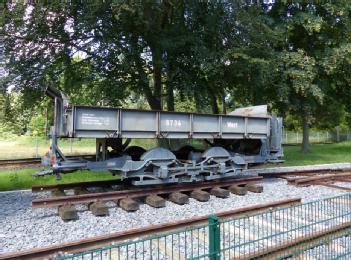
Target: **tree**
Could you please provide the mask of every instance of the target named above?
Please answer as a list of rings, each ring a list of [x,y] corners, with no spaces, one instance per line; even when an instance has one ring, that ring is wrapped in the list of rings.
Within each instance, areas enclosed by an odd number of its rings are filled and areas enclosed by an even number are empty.
[[[333,90],[333,82],[335,79],[326,73],[325,61],[330,54],[332,49],[338,49],[345,40],[350,42],[350,38],[345,37],[345,32],[350,31],[349,22],[350,4],[342,1],[333,3],[315,3],[295,2],[291,3],[283,2],[278,2],[273,4],[268,14],[275,22],[275,26],[284,34],[285,40],[284,45],[279,45],[275,48],[278,53],[276,62],[275,75],[277,79],[273,80],[276,84],[272,85],[277,89],[272,91],[275,95],[274,101],[277,107],[283,110],[289,109],[295,116],[300,118],[303,126],[303,151],[308,152],[309,143],[308,138],[308,133],[309,127],[313,120],[319,117],[316,111],[321,111],[320,107],[323,106],[327,110],[326,102],[323,102],[325,94],[336,96],[336,94]]]
[[[277,1],[273,2],[221,1],[198,2],[169,0],[163,1],[96,1],[90,2],[72,1],[64,2],[55,0],[48,2],[4,2],[0,22],[1,32],[4,36],[2,53],[6,60],[7,75],[1,79],[3,90],[12,85],[20,94],[26,107],[33,107],[29,103],[37,102],[42,95],[42,89],[48,84],[55,84],[69,95],[74,103],[91,105],[126,106],[137,100],[133,106],[147,108],[139,103],[145,100],[151,109],[184,109],[184,103],[191,101],[198,112],[221,113],[239,106],[268,104],[270,110],[289,115],[294,123],[297,118],[304,131],[303,151],[308,151],[308,129],[313,124],[326,127],[321,120],[338,123],[351,108],[348,101],[351,96],[348,86],[350,82],[350,3],[343,1],[328,3],[317,3]],[[339,99],[343,104],[339,109],[333,100]]]
[[[309,126],[319,104],[322,104],[324,95],[319,86],[315,84],[316,76],[315,62],[314,58],[308,56],[303,50],[300,49],[295,52],[284,52],[279,56],[283,68],[285,69],[279,74],[282,79],[280,87],[285,89],[286,93],[284,103],[288,103],[289,112],[293,113],[294,115],[298,115],[301,120],[303,128],[303,152],[309,152]]]
[[[86,75],[85,79],[98,78],[100,87],[93,90],[103,92],[104,99],[111,105],[119,105],[121,100],[127,97],[131,91],[143,94],[152,109],[161,109],[161,99],[163,87],[162,76],[167,66],[166,61],[167,51],[174,36],[181,46],[177,49],[172,44],[172,51],[184,47],[185,42],[179,39],[179,32],[174,30],[182,20],[178,17],[185,15],[180,10],[178,1],[169,1],[157,2],[149,1],[125,3],[112,1],[84,3],[74,1],[63,3],[59,1],[51,1],[50,3],[38,2],[31,4],[13,3],[5,6],[3,32],[5,36],[5,51],[10,60],[8,67],[10,74],[14,76],[4,87],[14,83],[18,89],[30,88],[40,89],[49,82],[58,82],[60,78],[66,80],[63,84],[66,88],[77,82],[81,82],[81,67],[90,66],[90,76]],[[84,58],[78,62],[74,62],[74,56],[80,53]],[[170,103],[170,107],[175,106]]]
[[[233,61],[234,56],[229,53],[253,51],[259,44],[257,40],[264,42],[264,35],[261,31],[267,32],[269,27],[259,26],[261,21],[253,17],[261,10],[255,5],[249,5],[236,2],[205,2],[197,3],[170,0],[166,1],[118,2],[111,1],[84,3],[74,1],[62,3],[58,1],[27,3],[16,3],[5,5],[3,32],[5,36],[5,52],[10,60],[8,67],[11,77],[6,85],[15,84],[18,89],[30,88],[39,90],[50,82],[60,83],[65,92],[82,92],[89,88],[104,99],[108,105],[120,105],[122,101],[132,93],[144,96],[152,109],[162,109],[162,96],[167,95],[167,108],[174,111],[174,94],[176,90],[188,96],[195,95],[199,110],[203,105],[212,107],[212,112],[219,113],[218,105],[226,94],[233,86],[234,73],[228,63]],[[243,68],[248,63],[241,57]],[[241,45],[245,45],[244,50],[239,50]],[[77,54],[82,58],[77,61]]]

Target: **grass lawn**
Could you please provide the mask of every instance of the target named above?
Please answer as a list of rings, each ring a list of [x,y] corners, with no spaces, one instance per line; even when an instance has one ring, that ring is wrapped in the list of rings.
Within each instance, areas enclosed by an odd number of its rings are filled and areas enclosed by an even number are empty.
[[[48,138],[40,137],[23,136],[20,136],[7,140],[0,139],[0,159],[12,159],[21,158],[38,157],[42,157],[49,149],[50,145],[50,141]],[[58,143],[61,150],[65,155],[78,155],[95,154],[96,150],[96,143],[95,139],[81,138],[83,139],[65,139],[63,138],[58,140]],[[132,141],[131,145],[141,146],[147,149],[151,149],[157,145],[154,139],[136,139]]]
[[[285,162],[280,166],[294,166],[303,165],[322,164],[344,162],[351,162],[351,142],[340,142],[342,143],[328,144],[315,144],[311,145],[310,153],[304,154],[301,151],[301,146],[290,146],[284,147],[284,158]]]
[[[50,145],[49,139],[42,137],[19,136],[15,138],[8,140],[0,140],[0,159],[12,159],[19,158],[40,157],[44,155],[49,149]],[[65,155],[74,155],[78,154],[80,155],[91,154],[95,154],[95,140],[91,139],[62,139],[58,141],[61,149]]]
[[[43,185],[65,183],[85,181],[116,179],[117,177],[108,172],[96,172],[80,171],[73,173],[62,175],[62,180],[58,181],[56,180],[55,176],[36,177],[32,177],[31,174],[39,170],[39,168],[26,168],[28,169],[14,170],[8,170],[0,171],[0,191],[20,189],[28,189],[35,185]],[[320,144],[311,145],[311,152],[307,154],[301,153],[301,146],[288,146],[284,148],[285,159],[285,163],[277,165],[280,166],[290,166],[305,165],[318,164],[342,162],[351,162],[351,142],[341,142],[343,143],[331,144]]]
[[[41,169],[38,168],[25,168],[27,169],[13,170],[6,170],[0,171],[0,191],[14,190],[19,189],[29,189],[35,185],[45,185],[58,184],[78,182],[86,181],[105,180],[112,180],[118,178],[118,176],[114,176],[109,172],[100,172],[78,171],[73,173],[67,174],[62,174],[62,179],[59,181],[57,181],[55,176],[53,175],[50,176],[36,177],[30,175]]]

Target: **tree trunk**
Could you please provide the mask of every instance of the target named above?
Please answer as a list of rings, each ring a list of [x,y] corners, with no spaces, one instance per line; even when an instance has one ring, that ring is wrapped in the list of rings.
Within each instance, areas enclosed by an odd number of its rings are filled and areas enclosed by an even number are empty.
[[[171,83],[168,83],[167,88],[167,109],[168,111],[172,111],[176,110],[174,108],[174,94],[173,90],[174,92],[173,86],[171,86]]]
[[[160,100],[161,89],[160,89],[158,99],[157,97],[157,93],[156,91],[152,92],[152,90],[149,85],[149,80],[143,66],[143,62],[139,54],[137,46],[137,39],[135,36],[131,41],[131,45],[134,50],[134,56],[139,77],[137,80],[137,84],[138,88],[142,91],[142,93],[146,98],[147,101],[149,105],[152,110],[161,110],[161,98]]]
[[[157,101],[158,105],[157,105],[158,107],[154,109],[161,110],[162,110],[161,101],[161,91],[162,87],[161,76],[161,68],[157,65],[155,66],[154,67],[154,97]]]
[[[205,104],[203,96],[202,96],[194,91],[194,97],[196,108],[196,112],[199,113],[203,113],[205,111],[205,107],[204,104]]]
[[[214,94],[210,96],[210,100],[212,109],[212,113],[215,114],[219,114],[219,110],[217,100],[217,98]]]
[[[303,136],[302,149],[303,153],[308,153],[309,151],[309,125],[307,116],[304,116],[303,121]]]
[[[159,107],[155,108],[157,110],[162,110],[161,96],[162,94],[162,63],[161,50],[156,45],[154,48],[153,44],[150,44],[150,48],[152,52],[153,73],[154,85],[153,97],[157,100]]]
[[[45,111],[45,136],[48,136],[48,109],[46,106]]]
[[[158,67],[154,71],[154,89],[152,90],[149,85],[149,80],[145,70],[144,69],[143,62],[139,52],[138,45],[138,38],[134,36],[131,40],[131,46],[133,50],[135,56],[134,56],[139,77],[137,81],[138,86],[143,93],[149,105],[152,110],[161,110],[161,85],[162,87],[161,78],[161,73],[160,62],[154,62],[158,59],[153,55],[153,59],[154,67]]]
[[[227,113],[226,110],[225,95],[223,92],[222,99],[222,113],[225,114]]]

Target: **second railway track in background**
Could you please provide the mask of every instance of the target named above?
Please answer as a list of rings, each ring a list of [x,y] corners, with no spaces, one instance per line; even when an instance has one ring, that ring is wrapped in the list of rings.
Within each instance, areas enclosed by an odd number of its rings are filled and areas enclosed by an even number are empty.
[[[41,158],[24,158],[22,159],[4,159],[0,160],[0,168],[16,167],[30,165],[40,165],[41,161]]]
[[[10,159],[1,159],[0,162],[0,169],[3,168],[15,168],[25,166],[40,166],[41,162],[41,158],[37,158],[33,157],[34,158],[30,158]],[[66,157],[70,159],[81,158],[90,159],[94,157],[94,155],[71,155],[73,156],[68,156]]]

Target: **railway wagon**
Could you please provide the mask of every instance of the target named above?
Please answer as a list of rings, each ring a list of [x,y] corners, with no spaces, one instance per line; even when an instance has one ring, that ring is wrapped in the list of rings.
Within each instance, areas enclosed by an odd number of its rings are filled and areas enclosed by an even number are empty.
[[[191,182],[209,180],[239,176],[248,165],[269,162],[280,162],[283,155],[282,146],[282,119],[267,114],[265,110],[257,112],[255,106],[248,109],[238,109],[227,115],[140,110],[117,108],[78,106],[71,105],[65,94],[53,87],[48,87],[46,93],[53,101],[55,105],[54,124],[51,129],[51,141],[50,152],[42,159],[43,164],[51,165],[51,169],[37,173],[36,176],[55,174],[60,178],[60,174],[81,170],[108,171],[135,185],[146,185]],[[57,138],[96,138],[96,161],[67,159],[58,146]],[[174,139],[179,140],[193,140],[205,144],[200,148],[189,145],[185,145],[173,150],[161,144]],[[157,139],[159,145],[152,149],[146,150],[142,147],[131,145],[132,139]]]

